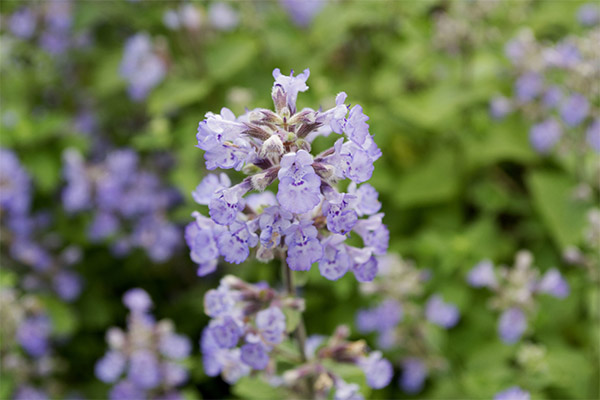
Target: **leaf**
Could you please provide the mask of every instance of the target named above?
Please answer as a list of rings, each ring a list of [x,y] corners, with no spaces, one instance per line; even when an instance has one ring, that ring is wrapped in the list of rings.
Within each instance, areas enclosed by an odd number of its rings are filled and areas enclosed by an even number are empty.
[[[285,392],[282,388],[273,387],[259,378],[257,377],[243,377],[233,386],[232,391],[235,395],[243,399],[281,399],[286,398]]]
[[[165,114],[202,100],[209,92],[211,88],[209,81],[205,80],[194,81],[179,79],[173,79],[166,82],[153,91],[148,101],[148,108],[151,114]]]
[[[361,392],[365,398],[369,398],[371,390],[367,384],[365,374],[361,368],[353,364],[343,363],[339,363],[329,360],[324,360],[322,363],[324,367],[331,371],[342,378],[345,381],[349,383],[355,383],[359,385]]]
[[[214,48],[210,49],[206,52],[206,60],[208,67],[210,76],[217,80],[224,80],[236,74],[249,64],[249,62],[257,56],[258,49],[256,44],[253,40],[246,37],[234,37],[219,42]]]
[[[294,310],[289,308],[285,308],[283,309],[286,319],[286,331],[289,333],[293,332],[296,329],[300,322],[302,317],[302,313],[296,310]]]
[[[72,310],[67,304],[53,297],[44,296],[42,298],[44,306],[45,305],[52,323],[53,333],[59,336],[70,336],[76,329],[78,324],[77,319]]]
[[[433,154],[431,158],[401,176],[394,190],[395,200],[400,207],[407,207],[420,206],[443,202],[452,198],[457,194],[460,177],[455,164],[455,157],[446,150],[439,150]]]
[[[588,206],[583,202],[576,199],[573,194],[576,184],[569,176],[559,172],[534,172],[529,175],[527,181],[530,190],[537,210],[559,248],[563,249],[570,245],[576,245],[581,241],[585,224],[585,217]]]

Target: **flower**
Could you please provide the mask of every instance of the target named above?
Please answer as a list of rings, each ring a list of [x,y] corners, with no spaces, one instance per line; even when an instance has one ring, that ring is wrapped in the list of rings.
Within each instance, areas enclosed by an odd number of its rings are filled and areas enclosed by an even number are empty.
[[[498,393],[494,396],[494,400],[529,400],[530,396],[529,392],[525,391],[516,385]]]
[[[503,312],[498,323],[498,330],[502,340],[506,343],[511,344],[516,342],[521,338],[527,327],[527,320],[523,311],[516,307],[512,307]]]

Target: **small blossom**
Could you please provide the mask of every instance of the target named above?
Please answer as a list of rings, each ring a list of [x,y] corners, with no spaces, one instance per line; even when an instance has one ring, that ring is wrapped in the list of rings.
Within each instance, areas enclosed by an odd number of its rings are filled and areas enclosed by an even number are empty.
[[[502,340],[506,343],[511,344],[517,342],[521,337],[527,328],[527,320],[523,311],[518,308],[514,307],[503,312],[499,320],[498,329]]]

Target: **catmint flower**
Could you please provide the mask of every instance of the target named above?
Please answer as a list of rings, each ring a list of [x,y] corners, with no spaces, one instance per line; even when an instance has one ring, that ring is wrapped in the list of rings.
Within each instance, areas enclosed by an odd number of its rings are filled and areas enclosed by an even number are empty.
[[[391,299],[387,299],[375,308],[369,309],[360,309],[356,316],[356,324],[359,332],[366,333],[376,331],[383,332],[391,328],[393,328],[403,319],[403,310],[401,304],[395,300]]]
[[[503,96],[497,96],[491,99],[490,106],[490,115],[495,119],[499,120],[504,118],[511,111],[512,107],[511,103],[509,99]]]
[[[14,400],[48,400],[49,396],[41,390],[35,388],[31,386],[20,386],[17,390],[14,396]]]
[[[561,106],[560,111],[560,115],[565,124],[571,127],[577,126],[585,119],[588,114],[590,106],[586,98],[580,94],[572,94]]]
[[[109,394],[109,398],[113,399],[148,398],[178,398],[176,387],[184,383],[188,376],[186,368],[177,362],[188,357],[191,351],[191,344],[188,338],[174,332],[173,324],[167,320],[156,321],[149,312],[152,305],[152,301],[147,293],[140,288],[128,290],[123,298],[123,302],[130,311],[128,318],[127,331],[123,331],[119,328],[111,328],[107,333],[107,342],[110,348],[102,358],[96,363],[95,372],[97,378],[107,383],[115,383]]]
[[[483,260],[474,266],[468,274],[467,280],[470,285],[474,287],[484,287],[493,288],[497,286],[497,280],[495,275],[493,263],[489,260]]]
[[[568,296],[570,291],[569,285],[556,268],[554,268],[547,271],[537,285],[537,291],[545,293],[551,295],[557,298],[564,298]]]
[[[377,351],[372,353],[366,358],[360,361],[360,365],[366,376],[368,385],[374,389],[380,389],[387,386],[391,380],[393,375],[393,368],[390,362],[382,357],[382,353]]]
[[[259,330],[261,335],[267,343],[274,344],[279,344],[283,339],[283,335],[285,331],[285,316],[279,308],[275,307],[271,307],[257,313],[256,318],[256,325]]]
[[[199,124],[197,135],[198,147],[203,149],[207,168],[237,169],[251,175],[233,187],[226,175],[207,175],[192,195],[198,203],[209,206],[210,220],[195,213],[196,220],[186,228],[186,239],[193,259],[199,266],[198,274],[202,276],[213,271],[220,256],[233,263],[240,263],[249,257],[253,248],[260,243],[256,253],[257,260],[268,261],[283,253],[289,268],[295,270],[308,270],[317,262],[321,273],[326,279],[337,280],[350,270],[361,281],[372,280],[377,272],[377,260],[371,256],[386,253],[390,233],[382,222],[377,192],[369,184],[357,185],[371,178],[374,161],[382,155],[369,132],[368,118],[358,104],[350,109],[344,103],[347,97],[345,93],[337,94],[335,107],[324,111],[316,111],[308,108],[298,111],[296,105],[298,94],[308,90],[309,69],[298,75],[285,75],[275,68],[272,95],[276,111],[255,108],[239,118],[224,107],[219,114],[209,113]],[[332,132],[342,135],[331,148],[314,157],[310,152],[310,142],[319,135],[327,135]],[[351,247],[344,242],[353,231],[363,238],[363,249]],[[352,180],[347,193],[339,192],[334,185],[344,177]],[[275,195],[268,189],[277,187]],[[259,196],[250,191],[262,192]]]
[[[501,337],[504,342],[510,344],[517,342],[521,337],[527,328],[527,320],[523,311],[518,308],[514,307],[503,312],[498,323],[498,330]]]
[[[29,208],[31,192],[29,175],[21,165],[17,157],[12,151],[0,147],[0,209],[10,215],[25,213]]]
[[[406,393],[415,394],[421,391],[428,374],[425,364],[419,358],[408,358],[403,360],[402,365],[402,374],[400,378],[400,386]]]
[[[317,14],[318,14],[327,2],[327,0],[280,0],[280,4],[289,15],[295,24],[301,27],[305,27],[309,25]]]
[[[208,16],[209,20],[213,27],[219,30],[224,31],[230,31],[234,29],[238,26],[239,22],[239,16],[237,11],[231,7],[228,3],[222,2],[215,2],[211,3],[208,9]]]
[[[35,358],[41,357],[47,354],[49,350],[49,339],[51,328],[50,320],[44,315],[39,315],[30,317],[24,320],[19,327],[16,334],[16,339],[26,352],[31,356]]]
[[[581,6],[577,11],[577,18],[580,24],[584,26],[589,27],[596,25],[600,22],[600,7],[596,4],[592,3],[588,3]]]
[[[550,118],[533,126],[530,131],[530,141],[535,150],[541,153],[546,153],[550,151],[562,136],[562,129],[559,123],[554,118]]]
[[[595,152],[600,153],[600,119],[595,119],[588,128],[586,132],[586,139],[588,144]]]
[[[35,32],[37,23],[35,14],[33,10],[29,7],[25,7],[18,10],[11,15],[8,21],[8,27],[11,33],[15,36],[20,38],[27,39],[31,38]]]
[[[166,74],[167,68],[166,64],[163,60],[153,49],[152,40],[148,34],[144,33],[139,33],[128,39],[125,45],[124,54],[120,67],[120,74],[128,83],[128,91],[131,98],[136,101],[144,99],[154,87],[158,85],[164,78]]]
[[[350,384],[340,379],[335,382],[336,390],[334,396],[334,400],[364,400],[364,396],[360,393],[360,388],[358,384],[354,383]]]
[[[517,386],[514,386],[498,393],[494,396],[494,400],[530,400],[530,393],[524,390]]]
[[[245,363],[251,367],[256,370],[261,370],[265,369],[269,361],[269,357],[264,345],[260,343],[245,343],[241,348],[241,360]]]
[[[515,84],[516,95],[518,99],[522,102],[529,102],[539,95],[543,87],[543,81],[542,77],[538,74],[533,72],[529,72],[519,77]]]
[[[444,302],[441,296],[437,295],[434,295],[427,301],[425,313],[428,320],[435,324],[445,328],[450,328],[456,325],[459,319],[460,315],[457,307],[451,304]]]
[[[545,92],[543,96],[543,103],[546,107],[551,108],[556,108],[561,102],[563,98],[563,93],[560,87],[556,86],[550,86]]]
[[[61,298],[66,301],[72,301],[79,297],[82,290],[83,283],[81,278],[78,274],[71,271],[60,271],[53,277],[53,287],[55,291],[59,296]]]

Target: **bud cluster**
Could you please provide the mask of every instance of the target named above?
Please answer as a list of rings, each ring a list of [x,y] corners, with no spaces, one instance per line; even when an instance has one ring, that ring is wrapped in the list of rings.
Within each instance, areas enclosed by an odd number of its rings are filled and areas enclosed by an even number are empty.
[[[476,288],[485,287],[494,292],[494,296],[491,301],[491,308],[503,311],[498,322],[498,332],[502,340],[506,343],[514,343],[520,340],[527,329],[527,316],[532,316],[535,310],[535,297],[540,294],[546,294],[561,299],[569,295],[570,287],[557,268],[548,269],[540,278],[537,268],[533,267],[533,256],[529,251],[523,250],[516,254],[514,267],[501,266],[496,269],[490,260],[483,260],[473,267],[467,277],[468,284]]]
[[[229,262],[239,264],[248,258],[251,248],[258,246],[256,257],[264,262],[281,256],[292,270],[309,270],[314,262],[318,262],[321,275],[331,280],[337,280],[351,270],[359,281],[371,281],[377,273],[377,255],[385,254],[388,244],[389,232],[383,223],[378,194],[373,187],[365,183],[373,173],[373,162],[382,155],[369,132],[368,118],[358,104],[350,108],[344,104],[347,95],[341,92],[336,98],[336,106],[326,111],[316,111],[308,108],[298,111],[296,107],[297,94],[307,90],[308,69],[298,76],[283,76],[277,68],[273,74],[275,81],[272,92],[275,110],[255,109],[238,118],[224,107],[219,114],[208,113],[197,129],[198,147],[205,151],[206,166],[210,170],[217,168],[242,170],[250,175],[234,187],[226,175],[207,175],[192,195],[199,204],[208,205],[210,219],[196,212],[196,221],[186,227],[186,240],[191,251],[191,258],[199,265],[198,274],[202,276],[215,271],[219,255]],[[333,132],[347,136],[337,139],[334,146],[315,156],[310,153],[312,140],[320,136],[327,136]],[[358,248],[345,243],[352,231],[362,239],[364,247]],[[347,193],[339,192],[335,184],[344,177],[351,180]],[[244,196],[252,190],[263,193]]]
[[[12,260],[29,268],[21,282],[22,288],[31,291],[41,291],[52,290],[63,300],[70,301],[75,300],[80,294],[82,287],[81,277],[74,271],[68,268],[80,260],[80,250],[72,246],[64,248],[61,240],[52,231],[50,214],[43,212],[33,213],[31,209],[33,198],[33,188],[30,177],[15,154],[9,150],[0,148],[0,208],[2,237],[1,244],[9,248],[8,254]]]
[[[426,339],[432,324],[447,330],[458,324],[460,317],[459,309],[454,305],[444,301],[440,294],[431,294],[422,306],[421,301],[424,297],[424,284],[430,277],[430,272],[417,269],[413,263],[403,260],[396,254],[391,253],[379,258],[381,267],[380,276],[371,282],[361,284],[361,292],[368,294],[376,294],[383,299],[376,307],[359,310],[356,315],[356,325],[360,333],[376,332],[378,347],[385,350],[393,350],[399,348],[403,349],[403,356],[401,361],[402,375],[400,379],[400,386],[406,393],[418,393],[423,388],[425,380],[430,373],[443,368],[446,362],[438,355],[439,351]]]
[[[588,30],[580,37],[567,37],[556,43],[542,43],[537,41],[530,30],[522,30],[518,36],[506,44],[505,51],[513,66],[517,77],[514,84],[514,95],[512,99],[500,96],[491,101],[491,113],[494,118],[500,119],[514,110],[519,110],[534,123],[529,132],[531,144],[536,151],[543,154],[551,152],[560,141],[562,150],[569,150],[581,155],[587,148],[600,153],[600,120],[596,117],[599,111],[595,100],[599,94],[597,82],[600,78],[600,54],[597,44],[600,39],[600,28],[596,27]]]
[[[180,232],[177,226],[169,221],[167,215],[169,210],[178,200],[178,193],[172,188],[165,185],[155,173],[141,168],[137,153],[128,149],[110,151],[103,162],[87,163],[76,150],[70,149],[64,153],[64,166],[63,173],[66,183],[62,193],[63,206],[67,212],[72,214],[88,211],[94,212],[93,219],[88,229],[88,236],[91,241],[96,242],[111,239],[113,253],[124,256],[137,246],[143,249],[154,262],[165,262],[172,256],[180,241]]]
[[[186,336],[175,333],[173,323],[169,320],[156,321],[149,311],[153,305],[149,296],[144,290],[135,288],[128,291],[123,297],[123,302],[130,312],[127,322],[127,332],[115,327],[107,330],[106,339],[110,349],[106,353],[96,364],[95,371],[97,378],[106,383],[115,383],[108,396],[112,400],[141,399],[168,399],[173,400],[184,399],[176,389],[188,379],[188,372],[182,361],[190,355],[192,348],[191,342]]]

